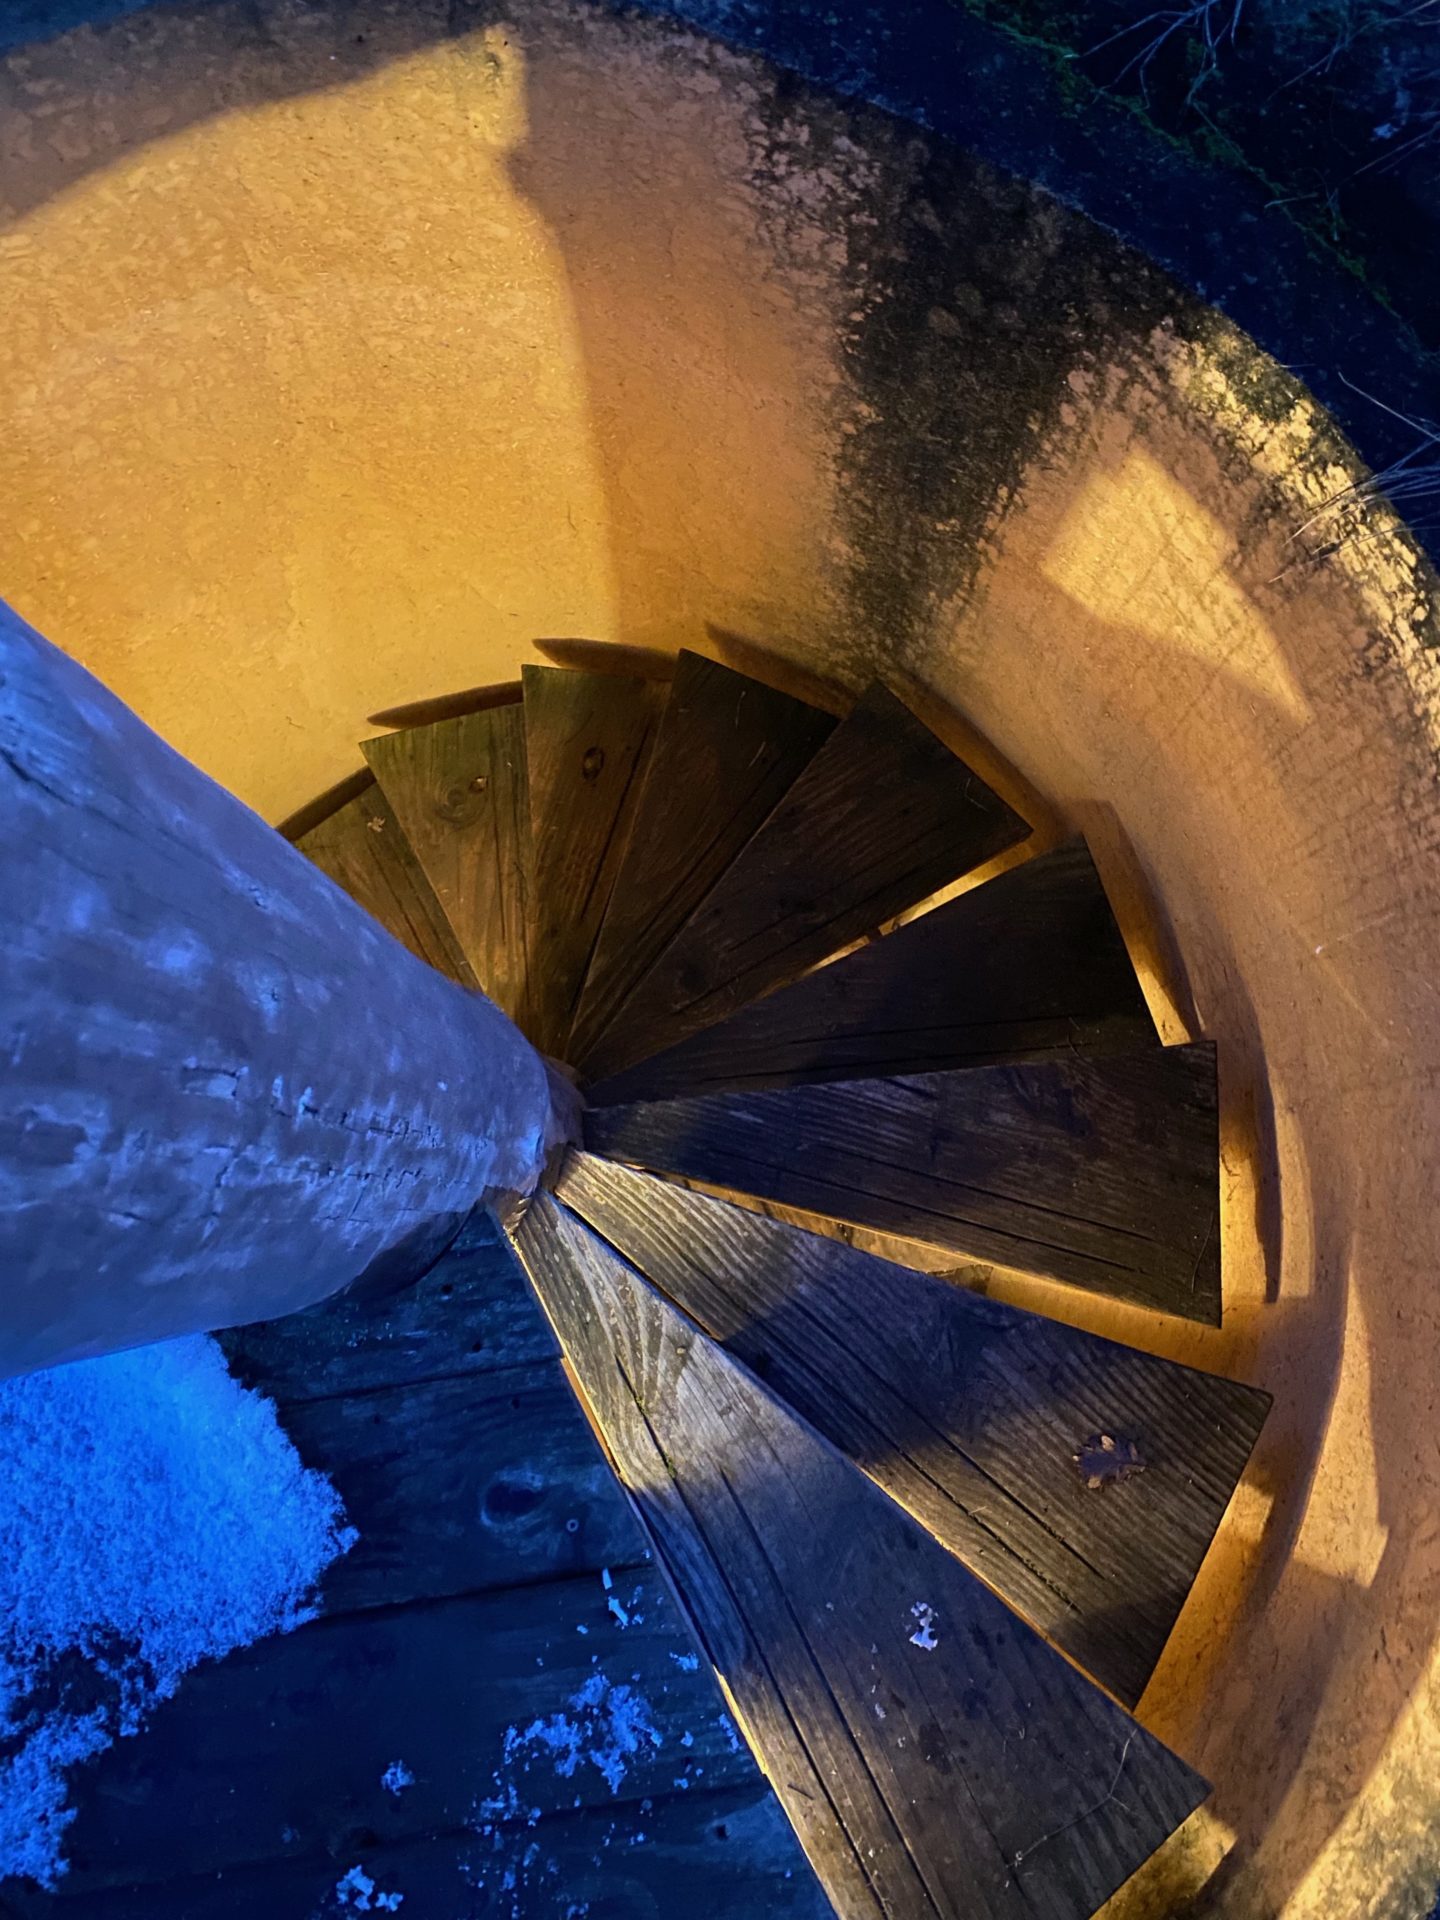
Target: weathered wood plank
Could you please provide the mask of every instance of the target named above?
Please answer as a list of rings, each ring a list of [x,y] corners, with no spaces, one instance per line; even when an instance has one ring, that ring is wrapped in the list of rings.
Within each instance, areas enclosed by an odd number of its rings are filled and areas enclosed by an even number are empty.
[[[1269,1407],[1269,1395],[1021,1311],[842,1245],[578,1153],[557,1185],[558,1196],[713,1338],[717,1339],[1051,1640],[1131,1706],[1140,1699],[1245,1465]]]
[[[533,1185],[543,1159],[552,1101],[542,1060],[497,1008],[414,959],[310,860],[156,737],[95,680],[0,606],[0,791],[9,830],[0,846],[0,894],[8,918],[0,955],[0,1044],[7,1078],[0,1113],[0,1374],[301,1309],[467,1214],[485,1193]]]
[[[1202,1800],[1205,1784],[1039,1638],[900,1509],[547,1194],[525,1213],[517,1240],[607,1441],[841,1920],[934,1920],[940,1915],[1087,1917]]]
[[[830,1920],[832,1913],[771,1791],[761,1783],[715,1791],[672,1792],[643,1811],[634,1800],[549,1814],[538,1821],[480,1818],[475,1828],[377,1848],[356,1843],[340,1857],[277,1861],[200,1879],[111,1889],[58,1902],[50,1895],[21,1893],[13,1908],[19,1920],[200,1920],[345,1920],[357,1907],[340,1889],[351,1867],[359,1864],[378,1894],[401,1894],[404,1920],[459,1920],[460,1915],[494,1916],[494,1920],[562,1920],[604,1915],[623,1920],[759,1920]]]
[[[360,1539],[325,1574],[320,1597],[328,1614],[428,1600],[639,1564],[648,1558],[647,1547],[557,1361],[541,1367],[446,1379],[290,1406],[285,1427],[305,1462],[328,1474]]]
[[[513,1252],[486,1216],[479,1216],[424,1279],[379,1299],[337,1299],[312,1312],[223,1336],[232,1371],[282,1404],[284,1426],[306,1464],[328,1475],[360,1540],[326,1574],[321,1595],[326,1613],[407,1603],[644,1562],[648,1549],[560,1366],[559,1347]]]
[[[530,861],[530,831],[523,706],[511,704],[368,740],[361,746],[480,986],[495,1003],[523,1024],[527,1006],[528,967],[525,883]]]
[[[571,1058],[583,1067],[597,1037],[613,1018],[631,990],[735,858],[836,725],[834,718],[699,655],[681,652],[626,849],[595,949],[572,1035]]]
[[[375,784],[374,774],[365,766],[356,770],[311,799],[276,823],[276,831],[294,845],[315,827],[321,824],[355,797]]]
[[[597,1081],[724,1019],[1027,836],[1030,828],[973,770],[947,749],[894,695],[877,682],[833,733],[648,970],[582,1066]]]
[[[706,634],[724,664],[841,718],[848,714],[855,704],[855,695],[832,680],[823,677],[789,655],[733,630],[707,621]]]
[[[391,808],[371,775],[369,785],[337,811],[295,840],[299,849],[416,956],[465,986],[476,986],[475,979],[429,883],[409,847]]]
[[[525,666],[524,703],[534,862],[529,889],[531,976],[529,1015],[531,1039],[548,1054],[563,1055],[581,990],[620,865],[665,698],[665,687],[652,680]]]
[[[757,1001],[717,1024],[587,1090],[592,1105],[662,1098],[726,1087],[754,1088],[1143,1049],[1160,1041],[1086,843],[1078,838],[938,907],[899,929]]]
[[[596,1152],[662,1172],[673,1172],[877,1230],[913,1238],[1203,1322],[1220,1322],[1218,1126],[1214,1047],[1199,1043],[1136,1054],[792,1087],[596,1109],[585,1116],[586,1145]]]
[[[345,1293],[304,1312],[227,1331],[220,1338],[233,1373],[282,1404],[460,1374],[480,1375],[508,1368],[530,1366],[554,1358],[559,1349],[507,1242],[486,1216],[479,1215],[467,1227],[446,1255],[418,1281],[378,1297]]]
[[[756,1783],[755,1767],[728,1725],[712,1673],[695,1656],[657,1572],[640,1568],[618,1577],[610,1594],[594,1575],[489,1594],[323,1619],[195,1670],[138,1736],[120,1741],[78,1776],[78,1814],[68,1836],[67,1893],[158,1882],[283,1857],[355,1860],[363,1849],[500,1818],[615,1805],[670,1793],[678,1776],[715,1788]],[[398,1760],[415,1778],[399,1795],[381,1785],[387,1769]],[[622,1629],[607,1603],[619,1595],[630,1625]],[[559,1715],[557,1746],[537,1726]]]

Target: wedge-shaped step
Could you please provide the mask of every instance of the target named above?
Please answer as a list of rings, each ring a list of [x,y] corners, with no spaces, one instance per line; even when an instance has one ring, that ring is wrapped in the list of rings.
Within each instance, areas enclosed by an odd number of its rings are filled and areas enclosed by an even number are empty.
[[[533,865],[529,890],[530,1038],[547,1053],[563,1054],[580,991],[617,874],[666,693],[664,685],[633,677],[527,666],[523,670],[525,726],[533,840]]]
[[[361,747],[453,930],[457,943],[482,989],[512,1017],[523,1017],[526,1008],[527,962],[525,879],[531,855],[523,706],[509,704],[364,741]]]
[[[296,845],[316,864],[415,955],[462,984],[473,987],[476,980],[431,887],[414,856],[381,789],[374,783],[301,837]]]
[[[637,987],[616,1021],[582,1064],[589,1078],[600,1079],[723,1019],[1024,838],[1030,829],[970,768],[947,749],[893,694],[877,683],[835,731]]]
[[[1079,839],[1017,867],[739,1011],[735,1015],[589,1090],[592,1103],[604,1104],[688,1094],[721,1087],[752,1088],[1086,1054],[1134,1051],[1160,1042],[1088,848]]]
[[[948,1283],[590,1156],[577,1153],[557,1186],[559,1197],[651,1282],[819,1431],[1050,1639],[1130,1705],[1139,1700],[1266,1418],[1270,1396],[964,1291]]]
[[[1081,1919],[1096,1909],[1205,1797],[1206,1785],[1016,1617],[915,1522],[547,1194],[524,1215],[516,1240],[600,1430],[762,1761],[841,1920]]]
[[[599,937],[575,1025],[570,1056],[578,1065],[634,987],[776,805],[837,723],[833,717],[694,653],[681,652],[619,875]]]
[[[524,695],[521,681],[495,683],[416,700],[376,712],[367,718],[371,726],[395,728],[412,728],[458,717],[500,706],[518,703]]]
[[[1136,1054],[841,1082],[600,1108],[586,1115],[585,1142],[595,1152],[661,1172],[671,1172],[881,1231],[910,1237],[1196,1320],[1218,1324],[1220,1316],[1217,1104],[1214,1047],[1199,1043]]]

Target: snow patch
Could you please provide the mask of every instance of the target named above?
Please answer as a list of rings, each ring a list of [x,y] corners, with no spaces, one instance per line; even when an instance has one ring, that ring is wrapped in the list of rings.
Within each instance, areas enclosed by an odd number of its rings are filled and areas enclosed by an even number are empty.
[[[312,1617],[312,1593],[326,1566],[355,1541],[328,1480],[304,1467],[266,1399],[231,1378],[217,1343],[201,1335],[0,1382],[0,1879],[19,1874],[52,1888],[64,1872],[63,1837],[75,1814],[67,1805],[67,1772],[122,1737],[134,1734],[193,1666]]]
[[[568,1711],[536,1719],[523,1729],[509,1727],[504,1739],[504,1761],[508,1767],[518,1759],[526,1769],[535,1757],[548,1758],[559,1778],[572,1778],[583,1764],[595,1767],[615,1794],[628,1773],[629,1762],[649,1748],[657,1749],[663,1744],[646,1699],[628,1684],[613,1684],[602,1671],[592,1673],[568,1702]]]

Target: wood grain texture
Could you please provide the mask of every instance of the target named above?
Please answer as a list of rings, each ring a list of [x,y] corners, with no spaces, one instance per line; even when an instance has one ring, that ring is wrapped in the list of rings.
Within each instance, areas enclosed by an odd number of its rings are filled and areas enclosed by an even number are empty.
[[[669,1097],[723,1087],[752,1088],[1141,1049],[1160,1041],[1086,843],[1078,839],[1015,868],[750,1005],[729,1018],[587,1090],[592,1105]]]
[[[547,1194],[525,1213],[517,1241],[612,1452],[840,1920],[902,1920],[976,1914],[1074,1920],[1090,1914],[1204,1798],[1205,1784],[1018,1619],[919,1526]]]
[[[641,978],[622,1011],[581,1063],[588,1077],[597,1081],[724,1019],[1024,838],[1030,829],[971,768],[949,751],[895,696],[877,682],[842,722]]]
[[[1219,1323],[1218,1111],[1214,1047],[1198,1043],[1123,1056],[1053,1061],[735,1093],[596,1109],[586,1115],[585,1144],[598,1153],[660,1172],[674,1172],[866,1227],[913,1238],[1203,1322]]]
[[[649,1565],[648,1543],[560,1366],[558,1347],[516,1259],[489,1219],[477,1214],[422,1283],[384,1299],[336,1299],[319,1311],[226,1337],[232,1366],[285,1401],[282,1421],[304,1460],[332,1477],[360,1539],[325,1575],[320,1622],[196,1670],[144,1728],[77,1776],[70,1872],[61,1899],[9,1882],[0,1909],[26,1920],[55,1912],[130,1920],[310,1920],[357,1910],[341,1881],[355,1863],[423,1920],[482,1912],[550,1920],[577,1899],[599,1911],[660,1916],[703,1873],[709,1911],[746,1920],[756,1911],[819,1920],[828,1911],[787,1823],[741,1742],[664,1582]],[[415,1777],[398,1795],[383,1786],[384,1771],[397,1760]]]
[[[534,862],[529,889],[531,976],[529,1032],[536,1045],[549,1054],[564,1054],[579,996],[620,866],[667,690],[661,683],[616,675],[526,666],[522,672]]]
[[[677,1776],[709,1788],[755,1784],[756,1770],[726,1721],[712,1672],[687,1666],[692,1644],[656,1570],[627,1571],[616,1587],[633,1606],[623,1630],[612,1615],[602,1581],[591,1574],[498,1592],[326,1618],[195,1669],[137,1737],[121,1740],[87,1770],[68,1846],[67,1894],[204,1874],[248,1863],[325,1855],[347,1866],[368,1848],[484,1822],[486,1802],[522,1821],[580,1807],[612,1809],[671,1793]],[[608,1700],[616,1687],[631,1688],[656,1736],[639,1736],[613,1783],[583,1752],[610,1746]],[[568,1774],[556,1765],[556,1752],[525,1731],[553,1715],[564,1715],[582,1730],[582,1757]],[[396,1796],[381,1786],[385,1770],[398,1759],[415,1775],[415,1784]],[[598,1698],[591,1711],[572,1703],[588,1685]]]
[[[485,1215],[476,1215],[445,1256],[417,1281],[378,1298],[343,1293],[304,1312],[225,1331],[219,1337],[233,1374],[285,1407],[304,1401],[458,1375],[479,1375],[546,1362],[559,1354],[552,1334],[508,1243]]]
[[[553,1360],[536,1367],[479,1376],[459,1376],[295,1405],[286,1410],[285,1428],[306,1463],[327,1474],[360,1538],[328,1571],[320,1588],[323,1607],[332,1614],[487,1591],[583,1573],[638,1565],[648,1558],[644,1543],[559,1364]]]
[[[509,1245],[474,1245],[483,1228],[469,1229],[423,1281],[376,1302],[328,1301],[321,1310],[225,1337],[227,1356],[239,1376],[281,1402],[284,1427],[306,1464],[329,1476],[360,1539],[326,1571],[320,1598],[327,1614],[402,1605],[645,1562],[645,1543],[564,1375],[552,1333]],[[430,1339],[407,1338],[419,1324]],[[388,1326],[391,1338],[376,1339],[377,1326]]]
[[[283,1420],[303,1459],[333,1477],[360,1540],[325,1575],[321,1621],[196,1670],[135,1738],[121,1741],[78,1781],[66,1904],[124,1886],[134,1910],[190,1915],[183,1895],[203,1883],[237,1915],[288,1910],[244,1907],[237,1889],[293,1889],[328,1863],[332,1889],[348,1865],[402,1847],[422,1889],[447,1885],[457,1836],[469,1830],[472,1860],[549,1845],[549,1824],[595,1816],[590,1883],[609,1865],[609,1840],[625,1850],[671,1832],[687,1848],[702,1844],[683,1816],[663,1812],[690,1791],[767,1797],[664,1583],[648,1565],[648,1543],[566,1379],[539,1304],[489,1221],[476,1220],[416,1292],[435,1338],[420,1349],[443,1368],[443,1336],[495,1296],[490,1277],[465,1278],[466,1265],[500,1254],[546,1344],[543,1364],[414,1380],[415,1354],[406,1343],[364,1343],[359,1389],[285,1404]],[[275,1385],[294,1383],[321,1340],[315,1314],[263,1329]],[[763,1841],[755,1864],[762,1877],[806,1871],[793,1841],[788,1859],[773,1803],[770,1816],[746,1815]],[[357,1325],[346,1301],[329,1304],[335,1346],[347,1345]],[[417,1311],[407,1293],[368,1308],[412,1327]],[[562,1723],[578,1735],[574,1764],[538,1730]],[[400,1760],[416,1778],[399,1796],[384,1789],[381,1775]],[[538,1920],[558,1885],[541,1874],[529,1883]],[[467,1911],[465,1885],[452,1885],[449,1912]],[[407,1384],[376,1385],[388,1360]],[[561,1840],[579,1871],[578,1846]]]
[[[694,653],[681,652],[622,864],[599,936],[574,1027],[571,1057],[583,1067],[597,1037],[613,1018],[634,985],[693,912],[833,730],[833,717]]]
[[[295,845],[418,958],[460,983],[473,988],[477,982],[432,889],[400,829],[395,815],[372,775],[369,785],[341,808],[297,839]]]
[[[356,770],[320,793],[276,823],[275,831],[293,844],[297,843],[313,828],[321,824],[356,796],[375,784],[374,776],[367,766]]]
[[[510,704],[365,741],[361,746],[481,988],[508,1014],[525,1023],[528,975],[526,881],[531,855],[523,706]]]
[[[832,1920],[832,1912],[768,1786],[758,1783],[708,1791],[669,1792],[642,1810],[634,1800],[557,1812],[539,1821],[482,1817],[470,1829],[378,1846],[363,1836],[334,1857],[312,1856],[249,1866],[170,1883],[114,1887],[58,1902],[53,1896],[20,1888],[8,1913],[20,1920],[137,1920],[350,1920],[357,1908],[340,1886],[351,1865],[360,1864],[379,1892],[401,1894],[403,1920],[615,1920],[759,1920]]]
[[[1265,1420],[1270,1396],[964,1291],[949,1283],[578,1153],[559,1182],[557,1194],[634,1267],[861,1468],[994,1590],[1129,1706],[1140,1699]],[[1090,1453],[1129,1463],[1112,1484],[1091,1486]]]

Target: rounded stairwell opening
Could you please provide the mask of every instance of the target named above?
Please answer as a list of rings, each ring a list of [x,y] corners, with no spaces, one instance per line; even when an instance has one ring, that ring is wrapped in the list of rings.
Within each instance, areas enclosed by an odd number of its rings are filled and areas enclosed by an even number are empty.
[[[51,24],[0,55],[0,265],[12,318],[0,341],[0,593],[442,974],[488,992],[586,1091],[585,1144],[513,1228],[580,1400],[622,1482],[645,1493],[662,1576],[597,1505],[586,1433],[462,1496],[518,1566],[608,1583],[564,1631],[575,1647],[679,1598],[812,1861],[855,1827],[804,1815],[836,1777],[781,1781],[778,1698],[720,1654],[742,1604],[686,1591],[700,1555],[746,1567],[737,1536],[686,1536],[687,1438],[726,1413],[750,1434],[726,1485],[762,1450],[863,1502],[895,1556],[943,1551],[1050,1647],[1055,1724],[1087,1727],[1089,1782],[998,1848],[993,1901],[1052,1872],[1074,1910],[1123,1920],[1182,1914],[1425,1920],[1436,1897],[1435,1342],[1436,623],[1420,505],[1428,429],[1406,395],[1393,453],[1366,466],[1353,436],[1385,394],[1360,365],[1349,438],[1293,365],[1176,278],[1082,207],[876,104],[857,36],[851,87],[802,79],[778,28],[772,65],[723,9],[691,23],[558,0],[450,7],[151,6]],[[550,1365],[550,1336],[476,1224],[426,1280],[473,1373]],[[966,1912],[958,1881],[904,1844],[893,1887],[826,1856],[836,1911]],[[684,1845],[759,1849],[760,1789],[712,1725],[714,1788]],[[334,1393],[379,1391],[371,1347],[292,1350],[262,1328],[233,1338],[257,1377],[332,1367]],[[902,1796],[943,1824],[967,1696],[951,1675]],[[514,1891],[526,1916],[609,1896],[587,1832]],[[847,1349],[834,1301],[866,1335],[894,1423],[844,1425]],[[905,1660],[951,1659],[940,1585],[906,1596]],[[589,1651],[555,1696],[572,1726],[646,1733],[609,1694],[583,1703]],[[733,1906],[797,1897],[784,1820]],[[635,1427],[613,1384],[649,1368],[687,1425]],[[351,1824],[400,1856],[426,1831],[393,1793]],[[969,1431],[927,1370],[937,1355],[1002,1411]],[[562,1399],[536,1372],[494,1404],[534,1435]],[[1007,1519],[934,1480],[945,1447],[996,1492]],[[432,1325],[396,1338],[445,1419]],[[870,1600],[809,1591],[803,1554],[774,1576],[801,1610]],[[679,1910],[643,1863],[623,1891],[635,1913]],[[779,1506],[744,1537],[759,1570],[796,1518]],[[733,1247],[748,1294],[691,1258],[699,1244]],[[252,1840],[192,1872],[265,1865]],[[294,1376],[281,1407],[333,1404]],[[656,1653],[692,1683],[683,1638]]]

